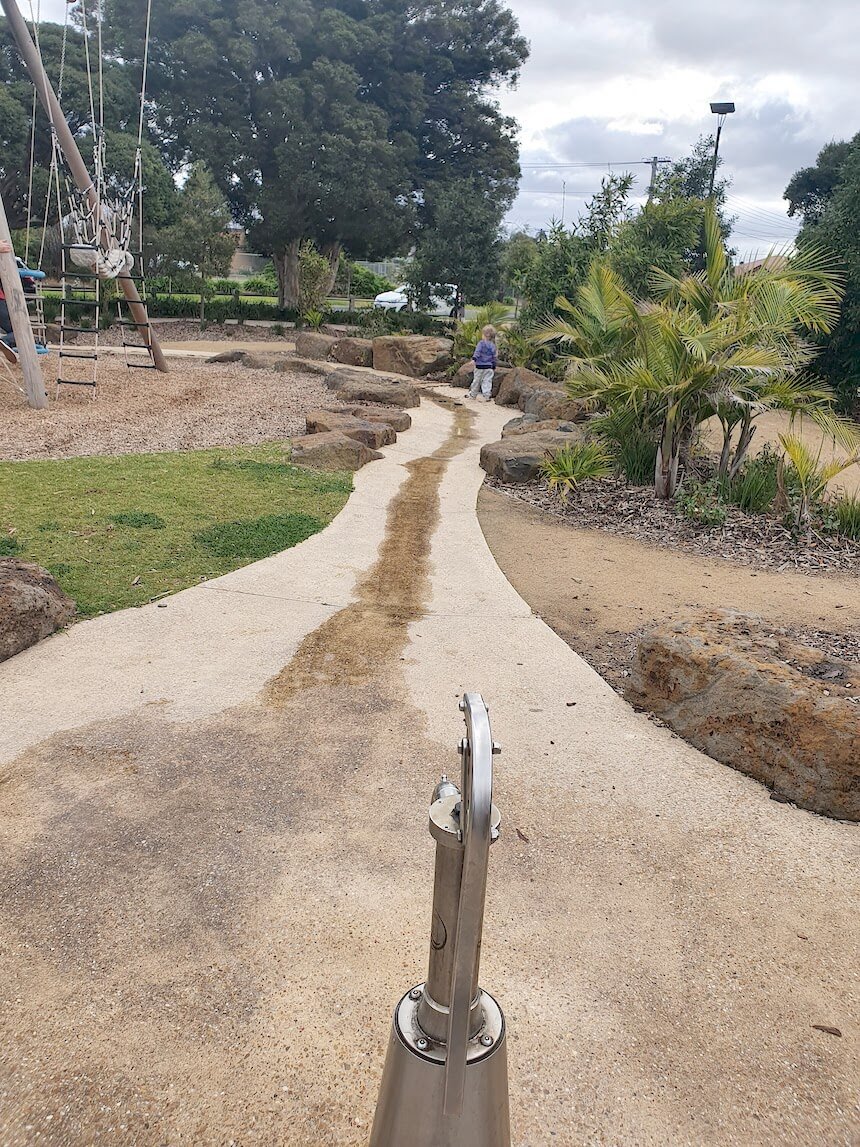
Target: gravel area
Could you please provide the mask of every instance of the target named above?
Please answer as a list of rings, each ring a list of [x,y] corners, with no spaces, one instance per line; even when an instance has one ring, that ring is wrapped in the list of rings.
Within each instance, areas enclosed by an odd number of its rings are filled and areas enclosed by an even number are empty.
[[[651,488],[629,487],[614,479],[591,483],[579,488],[563,503],[543,484],[511,486],[488,477],[487,486],[506,496],[520,500],[575,527],[595,529],[708,558],[720,558],[749,568],[779,571],[860,573],[860,543],[837,537],[813,535],[809,540],[794,537],[776,517],[743,514],[737,507],[729,507],[727,523],[722,527],[708,528],[697,526],[679,514],[673,502],[656,499]]]
[[[0,460],[153,452],[248,444],[285,439],[304,430],[304,413],[329,397],[318,375],[279,372],[260,369],[250,370],[235,364],[211,364],[187,358],[171,358],[169,375],[152,370],[128,370],[122,360],[105,357],[99,364],[99,386],[94,400],[89,389],[62,388],[59,402],[53,399],[57,360],[53,354],[43,359],[50,404],[44,412],[29,409],[20,390],[7,375],[0,374]]]

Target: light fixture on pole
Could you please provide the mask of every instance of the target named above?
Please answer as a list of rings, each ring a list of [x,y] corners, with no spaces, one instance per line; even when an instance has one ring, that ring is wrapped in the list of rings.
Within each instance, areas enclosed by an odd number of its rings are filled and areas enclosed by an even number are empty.
[[[713,197],[718,160],[719,145],[722,129],[726,116],[735,112],[735,102],[712,102],[710,106],[711,112],[718,117],[713,161],[709,189],[709,198]]]

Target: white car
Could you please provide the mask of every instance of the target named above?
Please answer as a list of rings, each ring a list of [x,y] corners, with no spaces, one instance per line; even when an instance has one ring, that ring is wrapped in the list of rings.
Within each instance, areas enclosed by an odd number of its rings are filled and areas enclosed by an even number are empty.
[[[381,293],[375,297],[373,304],[374,308],[395,311],[399,312],[414,309],[409,296],[409,289],[407,285],[402,285],[391,291]],[[435,315],[450,316],[454,307],[457,289],[455,285],[447,284],[441,286],[437,285],[433,289],[434,293],[431,297],[431,304],[426,313]]]

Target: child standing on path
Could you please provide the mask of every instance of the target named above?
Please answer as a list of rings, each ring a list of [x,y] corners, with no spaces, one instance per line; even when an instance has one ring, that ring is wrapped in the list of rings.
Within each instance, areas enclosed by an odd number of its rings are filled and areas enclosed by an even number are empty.
[[[496,331],[492,325],[486,325],[482,331],[482,338],[478,343],[472,357],[475,364],[473,379],[468,398],[477,398],[480,392],[485,401],[490,402],[492,383],[497,363],[497,352],[495,343]]]

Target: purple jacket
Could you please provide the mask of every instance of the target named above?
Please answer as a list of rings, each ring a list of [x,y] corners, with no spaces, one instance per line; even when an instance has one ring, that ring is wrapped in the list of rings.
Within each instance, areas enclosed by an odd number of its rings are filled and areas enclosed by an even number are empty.
[[[496,345],[489,340],[481,339],[477,345],[472,357],[475,363],[476,369],[495,369],[497,364],[497,354]]]

